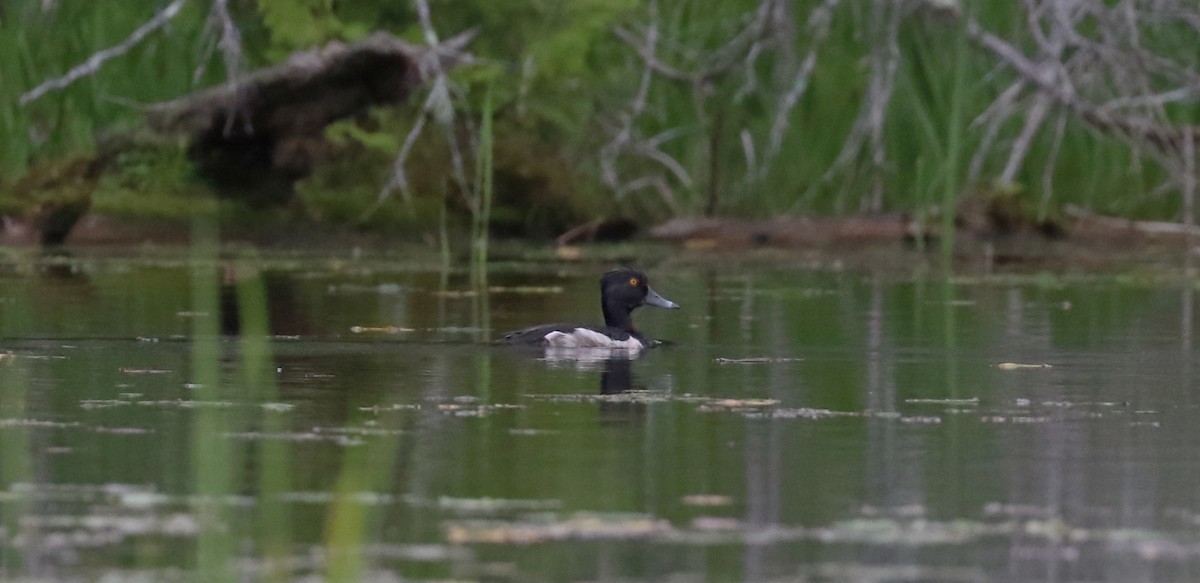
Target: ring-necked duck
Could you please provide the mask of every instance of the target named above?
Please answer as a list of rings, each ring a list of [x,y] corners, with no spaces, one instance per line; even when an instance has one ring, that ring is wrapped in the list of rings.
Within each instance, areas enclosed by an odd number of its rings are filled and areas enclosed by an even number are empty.
[[[613,348],[637,350],[657,344],[635,329],[630,312],[643,305],[648,305],[671,309],[679,309],[678,305],[662,297],[651,288],[644,273],[630,268],[620,268],[605,273],[600,280],[601,302],[605,323],[603,327],[575,324],[546,324],[507,333],[500,340],[505,343],[535,345],[569,348]]]

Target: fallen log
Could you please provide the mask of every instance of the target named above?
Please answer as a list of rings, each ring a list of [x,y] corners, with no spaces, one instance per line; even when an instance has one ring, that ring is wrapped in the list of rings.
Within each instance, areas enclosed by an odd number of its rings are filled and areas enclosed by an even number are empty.
[[[901,241],[911,236],[911,221],[901,214],[836,217],[783,216],[762,220],[697,217],[676,218],[651,228],[650,235],[656,239],[682,242],[690,247],[699,248],[736,249],[761,246],[784,247],[816,247],[832,245],[867,244],[888,241]]]
[[[464,50],[475,32],[466,32],[432,48],[412,44],[380,31],[361,41],[347,45],[336,41],[313,50],[296,53],[284,63],[251,73],[241,79],[150,107],[146,118],[150,128],[160,133],[189,135],[188,155],[198,170],[222,195],[240,198],[257,205],[286,203],[291,198],[295,181],[309,173],[325,147],[323,132],[328,124],[366,111],[369,106],[400,102],[415,90],[435,67],[447,69],[472,59]]]

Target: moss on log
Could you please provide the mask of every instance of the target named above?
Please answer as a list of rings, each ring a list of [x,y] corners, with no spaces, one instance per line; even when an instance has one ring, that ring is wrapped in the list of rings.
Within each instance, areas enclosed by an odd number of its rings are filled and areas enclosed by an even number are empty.
[[[323,131],[329,123],[363,113],[368,107],[403,101],[423,82],[427,71],[450,68],[471,58],[462,50],[474,34],[466,33],[449,40],[434,49],[413,45],[381,31],[353,45],[334,42],[313,50],[297,53],[281,64],[254,72],[236,81],[152,106],[148,114],[149,127],[161,133],[189,135],[188,154],[198,171],[221,195],[241,199],[258,206],[288,202],[293,194],[293,182],[309,173],[325,146]]]

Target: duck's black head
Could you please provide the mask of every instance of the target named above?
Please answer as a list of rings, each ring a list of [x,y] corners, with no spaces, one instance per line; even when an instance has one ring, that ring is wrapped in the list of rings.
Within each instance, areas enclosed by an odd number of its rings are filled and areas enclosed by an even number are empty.
[[[651,288],[644,273],[630,268],[620,268],[608,272],[603,275],[600,282],[602,306],[606,325],[610,327],[619,328],[629,331],[634,331],[630,315],[633,310],[643,305],[649,305],[671,309],[679,309],[678,305],[662,297]]]

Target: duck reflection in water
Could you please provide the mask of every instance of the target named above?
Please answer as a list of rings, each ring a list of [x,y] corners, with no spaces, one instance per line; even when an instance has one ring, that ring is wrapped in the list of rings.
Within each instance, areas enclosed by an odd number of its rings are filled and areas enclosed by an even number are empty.
[[[599,348],[566,348],[546,347],[543,359],[552,366],[570,366],[578,370],[589,371],[600,370],[600,393],[605,395],[622,393],[632,389],[632,361],[640,356],[639,350]]]
[[[553,367],[570,367],[580,371],[599,371],[599,394],[603,396],[614,396],[636,389],[632,363],[641,356],[643,352],[636,350],[591,348],[593,349],[555,349],[549,346],[545,351],[543,360]],[[647,404],[640,399],[600,399],[597,405],[598,420],[603,424],[625,425],[638,423],[644,418]]]

